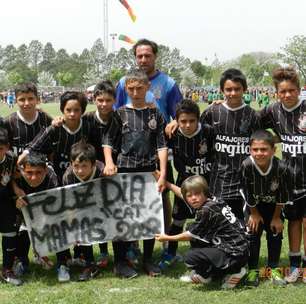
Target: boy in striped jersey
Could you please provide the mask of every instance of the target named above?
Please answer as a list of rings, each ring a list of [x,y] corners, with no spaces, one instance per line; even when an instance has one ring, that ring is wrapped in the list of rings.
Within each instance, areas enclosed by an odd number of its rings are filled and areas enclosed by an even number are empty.
[[[289,184],[292,180],[292,175],[290,170],[285,163],[274,156],[275,150],[273,135],[269,132],[265,130],[258,130],[253,133],[250,139],[250,150],[251,156],[244,160],[241,167],[241,183],[243,196],[247,205],[247,213],[249,214],[247,223],[250,240],[250,245],[249,270],[245,285],[257,287],[259,283],[259,274],[258,267],[261,236],[264,229],[266,233],[268,251],[268,265],[271,269],[271,279],[274,285],[282,285],[286,284],[278,268],[282,243],[283,219],[281,214],[283,206],[292,200],[292,185]]]
[[[290,67],[276,69],[273,73],[273,79],[279,101],[274,103],[263,109],[260,113],[261,122],[264,128],[271,128],[280,137],[283,160],[293,169],[293,183],[294,205],[285,205],[285,215],[288,220],[289,251],[289,255],[291,270],[290,275],[285,277],[286,281],[290,283],[297,281],[300,275],[301,255],[300,250],[302,238],[304,242],[304,254],[302,263],[303,271],[303,282],[306,283],[306,148],[305,144],[306,138],[306,100],[299,98],[300,90],[300,84],[297,72]]]
[[[133,104],[121,107],[117,112],[121,120],[113,120],[105,138],[104,147],[104,153],[106,165],[104,172],[107,175],[112,175],[116,173],[118,168],[118,172],[152,172],[156,170],[157,161],[156,154],[159,158],[161,175],[157,182],[159,191],[163,191],[165,187],[167,158],[168,154],[164,132],[164,120],[162,115],[158,109],[150,107],[145,101],[145,97],[150,85],[148,77],[142,70],[136,69],[131,69],[126,77],[126,90]],[[138,274],[135,270],[128,266],[126,262],[127,242],[116,242],[117,250],[114,250],[115,270],[118,275],[129,278],[135,277]],[[155,276],[160,274],[160,269],[152,261],[152,257],[154,245],[154,239],[149,240],[144,240],[143,263],[144,270],[148,275]],[[120,149],[118,156],[116,166],[112,158],[112,151],[117,138],[121,139]]]
[[[207,125],[202,126],[199,122],[200,116],[200,111],[198,105],[191,100],[183,100],[178,106],[176,112],[176,120],[178,123],[178,128],[169,140],[167,146],[173,150],[173,159],[175,168],[178,173],[176,184],[177,186],[181,186],[182,182],[188,177],[194,175],[200,175],[204,177],[209,181],[209,177],[211,162],[211,156],[213,133],[212,128]],[[182,232],[185,223],[188,218],[194,218],[195,212],[193,209],[177,196],[175,196],[172,216],[173,220],[168,233],[170,235],[174,235]],[[168,247],[167,252],[163,254],[162,260],[159,264],[159,267],[163,270],[177,260],[176,254],[178,243],[174,241],[170,241]]]

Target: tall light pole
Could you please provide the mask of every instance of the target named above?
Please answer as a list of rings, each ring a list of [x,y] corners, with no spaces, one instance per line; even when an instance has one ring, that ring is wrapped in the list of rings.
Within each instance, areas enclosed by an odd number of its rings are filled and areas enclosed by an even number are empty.
[[[115,38],[117,37],[117,33],[110,33],[110,37],[112,38],[112,53],[115,53]]]
[[[108,40],[109,36],[108,31],[108,0],[103,0],[103,35],[103,41],[104,47],[107,53],[108,53]]]

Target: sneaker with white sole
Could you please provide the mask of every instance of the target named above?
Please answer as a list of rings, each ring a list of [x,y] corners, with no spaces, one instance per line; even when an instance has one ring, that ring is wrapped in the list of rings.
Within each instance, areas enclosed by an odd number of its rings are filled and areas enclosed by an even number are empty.
[[[3,269],[2,274],[2,279],[6,282],[10,284],[15,286],[19,286],[23,284],[23,281],[18,278],[11,269]]]
[[[70,281],[70,276],[69,269],[68,267],[64,265],[60,265],[60,266],[57,271],[58,271],[58,281],[62,283],[62,282],[66,282]]]
[[[239,273],[235,273],[226,275],[224,278],[223,284],[222,284],[221,288],[224,289],[232,289],[236,287],[240,282],[242,279],[247,273],[246,268],[244,267],[242,267]]]
[[[194,270],[192,270],[190,274],[181,276],[180,279],[180,281],[188,283],[201,284],[209,284],[211,281],[212,280],[211,277],[205,278],[199,274]]]
[[[53,268],[54,264],[47,256],[40,256],[36,254],[33,257],[33,263],[39,265],[41,265],[42,268],[46,270],[49,270]]]
[[[290,267],[290,274],[287,276],[285,276],[285,281],[288,283],[293,283],[297,282],[297,281],[300,276],[300,269],[297,267]]]
[[[272,268],[271,271],[271,280],[274,285],[283,286],[285,286],[287,283],[284,279],[279,268]]]

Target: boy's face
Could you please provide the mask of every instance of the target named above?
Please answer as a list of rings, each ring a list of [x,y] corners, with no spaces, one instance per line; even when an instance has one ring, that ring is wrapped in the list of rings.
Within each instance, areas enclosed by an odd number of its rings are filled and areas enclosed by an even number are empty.
[[[39,166],[32,166],[28,164],[25,164],[21,171],[23,176],[29,185],[34,188],[39,186],[44,180],[46,176],[47,172],[47,167]]]
[[[33,94],[35,93],[29,92],[27,93],[18,93],[16,98],[16,102],[22,114],[34,114],[36,110],[36,107],[39,102],[39,101],[38,97]]]
[[[9,149],[9,145],[7,144],[0,144],[0,161],[2,161],[5,155]]]
[[[78,100],[70,99],[72,100],[68,100],[64,108],[64,111],[63,111],[65,122],[69,122],[73,123],[74,122],[76,123],[80,121],[82,114],[82,109],[80,104]]]
[[[103,93],[95,97],[95,103],[99,113],[102,115],[106,115],[112,112],[113,110],[113,106],[115,102],[115,100],[113,96],[107,93]]]
[[[198,127],[198,119],[196,115],[192,113],[181,113],[179,116],[178,121],[178,125],[182,132],[187,135],[191,135],[196,132],[196,131]]]
[[[298,103],[299,99],[300,90],[299,89],[295,84],[288,80],[283,80],[285,81],[280,82],[277,89],[277,95],[280,101],[285,107],[289,109],[293,107]]]
[[[93,164],[90,160],[86,160],[82,161],[74,160],[76,161],[72,161],[72,166],[74,174],[84,181],[88,180],[92,174],[94,169],[94,165]]]
[[[241,105],[242,103],[242,101],[243,95],[245,91],[241,83],[230,80],[226,80],[224,84],[223,93],[226,99],[229,106],[233,107],[237,107]]]
[[[275,147],[273,147],[267,142],[263,140],[254,140],[251,145],[250,149],[250,153],[258,167],[265,170],[269,167],[271,160],[275,152]]]
[[[149,83],[144,83],[143,81],[135,80],[130,80],[125,85],[127,93],[131,99],[133,103],[145,103],[145,98],[147,90],[148,92],[149,87]]]
[[[207,199],[203,192],[188,191],[186,194],[186,200],[189,205],[194,209],[197,209],[203,206]]]

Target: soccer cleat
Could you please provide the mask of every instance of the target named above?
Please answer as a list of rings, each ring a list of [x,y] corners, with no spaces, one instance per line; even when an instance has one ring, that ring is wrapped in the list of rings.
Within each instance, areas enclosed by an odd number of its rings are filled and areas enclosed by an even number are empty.
[[[295,283],[298,279],[300,275],[300,271],[298,267],[290,267],[290,273],[289,275],[285,277],[285,281],[288,283]]]
[[[79,257],[77,258],[68,259],[67,262],[67,266],[71,267],[70,266],[86,267],[86,262],[84,258],[82,257]]]
[[[303,283],[305,283],[306,285],[306,268],[303,268],[303,272],[302,279]]]
[[[60,265],[60,266],[57,271],[58,271],[58,281],[61,283],[70,281],[69,267],[68,269],[68,267],[64,265]]]
[[[251,287],[258,287],[259,283],[259,271],[256,269],[250,269],[247,274],[245,281],[245,285]]]
[[[46,256],[40,256],[36,254],[35,254],[33,258],[33,263],[39,265],[41,265],[43,269],[48,270],[52,269],[54,265],[54,263]]]
[[[109,260],[109,256],[108,253],[101,253],[98,257],[96,264],[99,268],[107,268]]]
[[[99,270],[97,266],[96,265],[92,265],[90,266],[85,268],[79,276],[79,281],[87,281],[98,276],[99,272]]]
[[[143,264],[143,268],[146,273],[150,276],[155,277],[160,275],[161,274],[161,270],[160,269],[157,265],[150,261],[145,261]]]
[[[271,271],[271,279],[274,285],[283,286],[287,284],[288,283],[284,280],[279,268],[272,268]]]
[[[18,279],[12,270],[8,269],[3,269],[2,274],[2,279],[6,282],[15,286],[19,286],[23,284],[22,280]]]
[[[204,277],[197,273],[196,273],[195,269],[194,271],[193,269],[189,275],[185,275],[180,277],[180,281],[188,283],[201,284],[209,284],[211,281],[212,280],[211,277],[204,278]]]
[[[221,287],[223,289],[232,289],[236,287],[240,282],[242,278],[246,275],[246,268],[242,267],[239,273],[229,274],[225,276],[224,281]]]
[[[161,270],[165,270],[171,266],[172,265],[176,263],[176,262],[181,260],[181,257],[177,255],[175,256],[172,255],[167,253],[164,253],[162,256],[162,260],[160,261],[158,265]]]
[[[128,263],[124,261],[119,261],[121,262],[116,263],[114,269],[114,273],[119,276],[125,278],[130,279],[135,277],[139,274],[131,267],[130,267]]]

